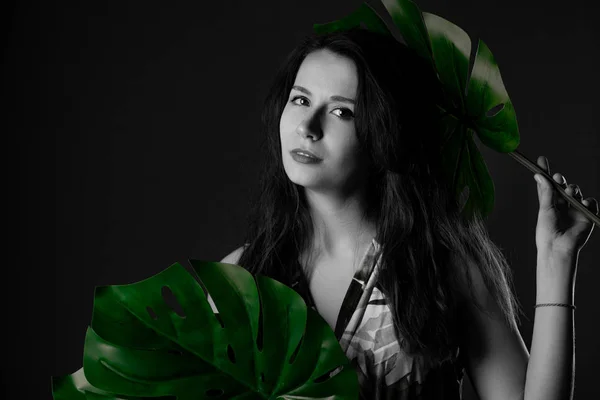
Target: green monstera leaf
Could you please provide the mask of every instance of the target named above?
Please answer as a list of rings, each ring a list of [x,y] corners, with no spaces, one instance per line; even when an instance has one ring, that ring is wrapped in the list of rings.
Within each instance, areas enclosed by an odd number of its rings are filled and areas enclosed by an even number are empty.
[[[438,104],[440,115],[440,133],[443,137],[442,160],[445,172],[459,200],[467,194],[468,198],[464,203],[463,212],[471,216],[475,210],[485,217],[492,211],[494,203],[494,184],[483,158],[474,140],[474,134],[488,147],[502,153],[513,152],[518,147],[520,139],[515,111],[502,80],[498,66],[489,48],[480,40],[471,61],[471,39],[461,28],[442,18],[433,14],[421,12],[415,3],[409,0],[382,0],[383,4],[402,38],[409,47],[432,64],[444,89],[445,95],[442,104]],[[366,2],[359,9],[343,19],[325,24],[314,24],[315,33],[335,32],[359,26],[380,33],[391,34],[382,17]]]
[[[443,119],[444,133],[447,140],[442,152],[446,172],[452,172],[451,178],[458,195],[466,186],[469,190],[469,198],[465,206],[465,212],[471,214],[476,207],[486,216],[494,208],[494,188],[492,179],[481,155],[473,139],[474,133],[487,147],[502,153],[512,152],[518,147],[520,139],[515,110],[501,78],[498,66],[489,48],[480,40],[474,55],[473,66],[469,71],[471,47],[471,42],[467,34],[460,28],[444,19],[430,13],[423,13],[425,23],[430,39],[434,63],[450,101],[440,107],[444,115]]]
[[[211,262],[190,261],[198,280],[178,262],[151,278],[133,284],[96,287],[92,322],[85,337],[83,368],[71,375],[52,379],[54,399],[175,399],[179,400],[218,399],[296,399],[305,398],[358,399],[359,388],[357,375],[331,329],[317,312],[307,307],[301,296],[292,289],[273,279],[259,275],[255,277],[238,265]],[[217,310],[213,311],[203,287],[210,295]]]

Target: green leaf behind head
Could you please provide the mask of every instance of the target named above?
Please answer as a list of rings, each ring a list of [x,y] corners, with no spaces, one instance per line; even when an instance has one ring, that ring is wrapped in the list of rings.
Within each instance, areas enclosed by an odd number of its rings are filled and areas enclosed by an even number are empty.
[[[412,0],[382,0],[383,4],[408,47],[412,49],[420,56],[432,62],[430,44],[427,32],[420,9]]]
[[[439,107],[443,112],[442,122],[444,126],[445,142],[442,152],[443,162],[458,197],[467,187],[469,197],[462,211],[467,215],[472,215],[477,209],[483,217],[493,211],[494,199],[494,184],[484,160],[473,138],[473,134],[477,135],[483,143],[492,149],[501,152],[513,151],[519,145],[519,134],[514,109],[501,79],[499,70],[489,50],[481,40],[473,61],[473,70],[469,71],[471,51],[471,40],[463,30],[445,19],[429,13],[423,13],[424,19],[428,32],[435,66],[446,93],[446,102]],[[499,111],[492,115],[487,112],[496,107]]]
[[[471,39],[461,28],[446,20],[433,14],[421,12],[412,0],[381,0],[406,44],[420,56],[429,61],[435,70],[444,90],[444,98],[438,106],[440,113],[440,132],[443,136],[444,144],[442,157],[444,165],[449,169],[446,173],[458,200],[468,187],[469,198],[463,209],[469,216],[477,209],[483,217],[492,212],[494,201],[494,185],[486,165],[473,139],[473,134],[477,135],[483,144],[498,152],[512,152],[518,147],[520,140],[515,110],[502,80],[498,66],[491,52],[483,41],[479,41],[473,60],[471,60]],[[386,24],[371,7],[364,3],[359,9],[343,19],[322,25],[315,25],[315,29],[327,32],[349,29],[368,19],[374,31],[382,31]]]
[[[471,47],[471,41],[468,35],[457,26],[442,18],[430,13],[423,13],[424,18],[430,38],[434,62],[440,80],[451,98],[451,103],[454,109],[450,109],[450,103],[446,104],[447,110],[457,115],[460,121],[469,128],[474,130],[484,144],[499,152],[505,152],[514,151],[519,143],[519,135],[515,112],[501,77],[499,69],[489,48],[480,40],[474,57],[472,71],[469,70]],[[488,112],[497,107],[499,111],[490,116]]]
[[[474,63],[469,82],[467,98],[467,111],[468,115],[474,116],[473,121],[478,136],[485,145],[499,152],[512,152],[517,148],[520,142],[520,138],[515,110],[502,80],[498,66],[491,52],[485,43],[480,40],[478,46]],[[499,110],[490,115],[490,112],[495,109]]]

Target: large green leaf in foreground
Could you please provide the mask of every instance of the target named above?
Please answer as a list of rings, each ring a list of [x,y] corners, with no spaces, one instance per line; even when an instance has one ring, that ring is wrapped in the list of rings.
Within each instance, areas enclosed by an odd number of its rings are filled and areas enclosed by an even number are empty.
[[[300,295],[290,288],[275,280],[259,275],[255,278],[242,267],[225,263],[190,261],[202,284],[179,263],[150,278],[134,284],[96,287],[92,323],[85,337],[83,369],[69,376],[53,379],[53,394],[55,399],[140,399],[161,397],[180,400],[217,399],[301,399],[311,398],[358,399],[359,386],[356,372],[343,352],[332,330],[317,312],[307,307]],[[219,312],[214,313],[201,285],[207,289]]]
[[[514,151],[518,147],[520,139],[515,111],[502,80],[498,66],[489,48],[480,40],[471,60],[471,39],[461,28],[438,16],[420,11],[412,0],[382,0],[384,9],[389,15],[394,27],[408,46],[432,64],[444,89],[445,96],[438,108],[440,112],[440,133],[443,137],[442,159],[446,175],[453,188],[456,198],[460,199],[464,193],[468,193],[468,199],[464,205],[463,212],[471,216],[476,209],[483,217],[492,211],[494,203],[494,184],[473,136],[477,135],[483,144],[496,151],[505,153]],[[371,5],[364,3],[357,10],[342,19],[324,24],[314,24],[313,28],[316,33],[323,33],[347,30],[354,27],[362,27],[371,31],[392,35],[388,26]]]

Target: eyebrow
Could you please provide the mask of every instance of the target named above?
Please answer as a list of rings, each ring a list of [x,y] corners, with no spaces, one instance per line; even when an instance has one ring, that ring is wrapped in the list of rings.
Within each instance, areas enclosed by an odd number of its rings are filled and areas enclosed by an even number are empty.
[[[345,102],[353,104],[355,104],[355,100],[345,97],[337,95],[335,95],[330,97],[331,100]],[[309,95],[312,95],[310,91],[302,86],[295,85],[291,88]]]

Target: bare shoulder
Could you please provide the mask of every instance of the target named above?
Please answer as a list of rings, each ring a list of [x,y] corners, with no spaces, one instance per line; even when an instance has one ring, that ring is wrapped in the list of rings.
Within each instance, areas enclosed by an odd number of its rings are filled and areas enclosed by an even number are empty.
[[[247,244],[242,246],[241,246],[236,249],[224,257],[220,262],[223,263],[234,264],[238,265],[237,264],[244,250],[247,246]]]

